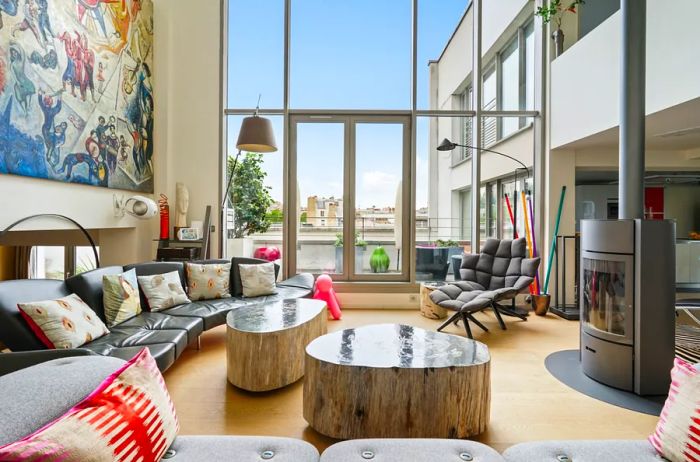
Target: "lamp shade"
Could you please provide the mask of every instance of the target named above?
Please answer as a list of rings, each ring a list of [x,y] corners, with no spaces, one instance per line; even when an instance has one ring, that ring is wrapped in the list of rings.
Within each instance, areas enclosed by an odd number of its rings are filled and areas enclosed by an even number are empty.
[[[450,151],[454,150],[457,146],[457,144],[450,141],[449,139],[445,138],[440,144],[437,148],[438,151]]]
[[[278,150],[271,121],[266,118],[258,116],[251,116],[243,119],[240,130],[236,146],[241,151],[264,153],[274,152]]]

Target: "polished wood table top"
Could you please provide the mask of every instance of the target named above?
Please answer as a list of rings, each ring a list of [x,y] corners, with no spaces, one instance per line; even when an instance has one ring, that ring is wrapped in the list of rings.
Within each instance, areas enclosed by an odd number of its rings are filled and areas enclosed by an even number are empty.
[[[286,299],[277,301],[250,305],[232,310],[227,316],[227,324],[229,328],[242,332],[259,333],[265,333],[291,329],[308,322],[327,308],[325,302],[311,299]]]
[[[385,368],[441,368],[446,367],[479,365],[490,361],[490,355],[487,346],[480,342],[459,336],[430,331],[408,325],[392,324],[379,324],[344,330],[325,335],[316,339],[306,347],[307,354],[321,361],[340,365]]]

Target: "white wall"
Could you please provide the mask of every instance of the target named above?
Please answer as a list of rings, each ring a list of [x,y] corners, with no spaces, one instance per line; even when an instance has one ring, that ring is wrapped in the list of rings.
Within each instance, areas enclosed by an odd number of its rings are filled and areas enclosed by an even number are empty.
[[[534,2],[531,0],[483,0],[482,21],[482,51],[486,52],[494,46],[504,33],[515,30],[515,28],[521,24],[512,24],[516,18],[526,6],[530,8],[530,16],[534,11]]]
[[[203,220],[207,204],[212,206],[212,222],[219,232],[220,163],[220,105],[222,100],[220,76],[220,56],[222,43],[221,28],[221,0],[198,0],[195,7],[190,0],[154,0],[156,66],[155,77],[159,97],[156,102],[157,131],[155,137],[159,153],[167,158],[166,166],[157,172],[157,184],[162,185],[159,191],[165,193],[170,199],[172,217],[175,204],[175,184],[180,181],[188,187],[190,194],[189,220]],[[212,233],[212,255],[217,257],[219,245],[217,235]]]
[[[621,17],[619,10],[551,63],[551,146],[555,148],[619,125],[619,104]],[[700,30],[697,26],[697,19],[700,15],[700,3],[696,0],[674,0],[672,9],[664,0],[647,0],[647,82],[646,113],[651,114],[687,101],[700,97],[700,49],[696,46],[700,41]]]

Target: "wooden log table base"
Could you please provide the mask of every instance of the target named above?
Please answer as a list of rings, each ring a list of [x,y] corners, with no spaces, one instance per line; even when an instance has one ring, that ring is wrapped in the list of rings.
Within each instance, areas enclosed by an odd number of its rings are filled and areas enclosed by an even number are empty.
[[[308,345],[303,395],[303,415],[307,422],[319,433],[338,439],[378,438],[466,438],[483,432],[489,423],[490,413],[490,355],[485,344],[457,336],[424,330],[412,326],[385,324],[360,327],[332,333],[318,338]]]
[[[430,319],[443,319],[447,317],[447,310],[432,302],[429,296],[434,290],[440,287],[436,285],[426,284],[420,284],[420,311],[423,316]]]
[[[304,348],[314,339],[326,333],[327,329],[327,315],[325,302],[307,299],[284,300],[243,307],[231,311],[227,317],[227,376],[230,383],[245,390],[257,392],[273,390],[294,383],[303,376],[305,359]]]

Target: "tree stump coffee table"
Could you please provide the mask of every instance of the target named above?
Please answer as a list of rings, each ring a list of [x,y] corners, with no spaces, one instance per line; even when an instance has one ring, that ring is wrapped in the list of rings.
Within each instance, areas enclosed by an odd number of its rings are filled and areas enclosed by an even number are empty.
[[[487,428],[490,416],[490,355],[486,345],[463,337],[440,333],[405,325],[385,324],[367,326],[335,332],[318,338],[307,346],[306,369],[303,394],[303,415],[307,422],[320,433],[337,439],[382,438],[464,438],[481,433]]]
[[[227,316],[227,376],[230,383],[245,390],[259,392],[280,388],[299,380],[304,374],[305,347],[314,339],[326,333],[327,323],[326,304],[322,301],[307,299],[290,299],[246,306],[232,310]]]
[[[445,283],[434,283],[426,282],[420,284],[420,311],[422,316],[431,319],[442,319],[447,317],[447,310],[432,302],[430,295],[433,291],[447,284]]]

